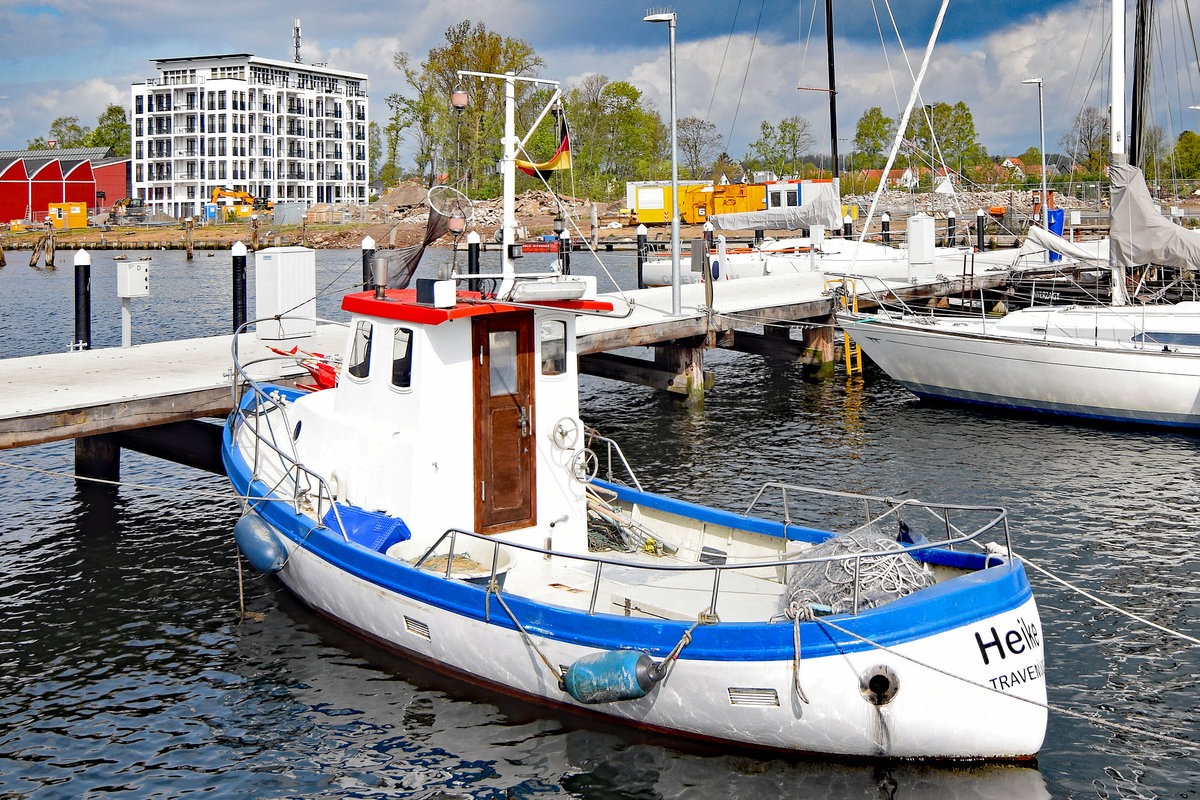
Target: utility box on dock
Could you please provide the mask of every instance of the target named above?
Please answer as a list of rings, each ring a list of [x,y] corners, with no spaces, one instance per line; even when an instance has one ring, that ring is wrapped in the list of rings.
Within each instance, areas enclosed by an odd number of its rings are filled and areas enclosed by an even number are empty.
[[[257,338],[261,340],[276,340],[306,337],[315,333],[316,297],[315,250],[301,247],[274,247],[255,252],[255,275],[256,297],[255,316],[260,319],[281,315],[292,318],[259,322],[256,327]]]
[[[149,284],[149,264],[142,262],[137,263],[129,262],[120,262],[117,266],[117,297],[122,298],[145,297],[150,295]]]

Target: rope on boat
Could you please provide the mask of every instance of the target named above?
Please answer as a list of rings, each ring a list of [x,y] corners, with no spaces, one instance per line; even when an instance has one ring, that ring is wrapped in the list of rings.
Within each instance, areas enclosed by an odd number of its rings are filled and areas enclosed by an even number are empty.
[[[1012,556],[1019,559],[1022,563],[1071,590],[1108,609],[1116,612],[1131,619],[1188,642],[1195,646],[1200,646],[1200,639],[1164,626],[1106,601],[1087,591],[1068,582],[1013,551]],[[994,552],[1002,552],[998,545],[989,544],[988,549]]]
[[[988,685],[978,682],[909,656],[851,631],[823,617],[816,617],[815,622],[828,626],[850,637],[891,655],[971,686],[1050,711],[1124,733],[1146,737],[1173,744],[1191,750],[1200,750],[1200,743],[1106,720],[1081,712],[1053,706],[1049,704],[1005,692]]]
[[[490,625],[490,600],[493,594],[502,607],[508,614],[526,643],[538,656],[554,676],[560,690],[565,690],[564,674],[545,655],[533,640],[515,614],[500,595],[498,582],[494,578],[488,584],[485,599],[485,619]]]

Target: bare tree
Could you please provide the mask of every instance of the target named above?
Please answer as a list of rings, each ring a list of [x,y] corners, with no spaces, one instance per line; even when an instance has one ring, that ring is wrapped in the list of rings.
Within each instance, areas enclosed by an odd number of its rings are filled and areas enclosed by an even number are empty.
[[[1109,135],[1109,122],[1107,114],[1100,107],[1090,106],[1081,110],[1072,123],[1071,129],[1060,138],[1059,143],[1072,158],[1089,172],[1098,174],[1103,168],[1108,147]]]
[[[713,122],[692,116],[677,121],[677,139],[679,148],[691,178],[696,179],[703,177],[702,173],[707,171],[720,149],[722,138]]]

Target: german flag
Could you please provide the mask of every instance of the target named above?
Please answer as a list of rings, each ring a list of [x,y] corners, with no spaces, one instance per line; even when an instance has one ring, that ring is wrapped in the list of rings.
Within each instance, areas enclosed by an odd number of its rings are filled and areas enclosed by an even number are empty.
[[[537,164],[517,159],[516,166],[523,172],[531,176],[539,176],[544,179],[548,179],[553,171],[570,169],[572,164],[569,132],[565,118],[559,118],[559,124],[561,125],[562,135],[560,143],[555,153],[549,160]]]

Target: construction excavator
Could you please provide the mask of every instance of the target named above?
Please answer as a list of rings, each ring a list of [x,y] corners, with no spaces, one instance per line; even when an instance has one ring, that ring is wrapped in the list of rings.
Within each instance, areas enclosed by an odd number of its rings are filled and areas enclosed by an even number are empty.
[[[247,192],[221,188],[217,188],[212,191],[211,201],[227,209],[237,216],[242,217],[249,216],[253,213],[273,210],[273,202],[263,198],[257,198]]]

